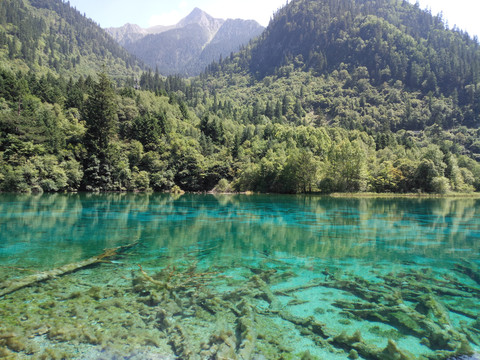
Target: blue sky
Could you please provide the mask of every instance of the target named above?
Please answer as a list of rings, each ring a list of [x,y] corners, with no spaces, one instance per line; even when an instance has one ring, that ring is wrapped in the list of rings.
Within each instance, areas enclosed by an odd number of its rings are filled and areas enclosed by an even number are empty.
[[[264,26],[268,25],[269,20],[275,10],[285,5],[286,0],[162,0],[70,0],[71,5],[98,23],[103,27],[120,26],[128,22],[137,24],[143,27],[147,27],[155,25],[169,25],[174,24],[187,15],[197,6],[216,18],[231,18],[254,19]],[[480,21],[478,20],[480,11],[480,2],[476,0],[419,0],[421,8],[429,7],[434,15],[442,11],[451,29],[455,24],[461,29],[466,30],[472,35],[480,36]]]
[[[284,6],[287,0],[177,0],[70,0],[70,4],[78,9],[81,13],[86,13],[87,17],[91,18],[103,27],[120,26],[128,22],[137,24],[143,27],[158,25],[171,25],[176,23],[182,18],[189,14],[196,7],[202,9],[211,15],[218,18],[231,18],[254,19],[266,27],[275,10]]]

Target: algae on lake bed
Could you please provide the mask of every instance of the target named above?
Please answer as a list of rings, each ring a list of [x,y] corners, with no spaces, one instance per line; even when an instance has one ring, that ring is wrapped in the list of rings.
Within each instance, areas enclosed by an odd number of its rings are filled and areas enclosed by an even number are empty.
[[[150,262],[139,267],[115,263],[101,264],[19,290],[0,299],[0,355],[8,359],[111,359],[131,354],[129,358],[145,358],[157,356],[174,359],[339,359],[343,358],[378,359],[447,359],[463,355],[473,355],[480,344],[480,304],[470,302],[480,298],[480,288],[474,280],[478,270],[469,263],[468,272],[462,271],[466,264],[457,264],[454,274],[449,268],[442,272],[413,268],[394,273],[370,269],[371,280],[333,269],[325,270],[314,265],[307,268],[269,257],[246,264],[239,259],[234,267],[217,265],[207,267],[187,256],[164,267]],[[152,275],[144,269],[161,269]],[[326,291],[334,296],[323,297]]]
[[[45,280],[0,296],[0,356],[9,359],[257,359],[386,359],[439,359],[476,357],[480,349],[479,299],[480,207],[477,200],[425,199],[336,199],[316,197],[222,196],[183,195],[179,198],[154,194],[63,195],[20,198],[0,194],[0,282],[14,282],[56,269],[68,269],[68,264],[90,264],[86,267]],[[84,261],[138,238],[138,245],[101,262]],[[0,291],[14,288],[2,285]]]

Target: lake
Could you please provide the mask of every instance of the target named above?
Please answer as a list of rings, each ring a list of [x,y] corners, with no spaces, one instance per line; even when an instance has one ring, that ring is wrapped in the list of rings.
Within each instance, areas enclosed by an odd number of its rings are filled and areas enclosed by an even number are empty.
[[[0,297],[0,356],[24,359],[326,359],[446,359],[480,353],[480,199],[449,199],[403,198],[391,199],[258,195],[81,194],[25,195],[0,194],[0,294],[28,277],[98,256],[108,249],[119,248],[100,261],[9,292]]]

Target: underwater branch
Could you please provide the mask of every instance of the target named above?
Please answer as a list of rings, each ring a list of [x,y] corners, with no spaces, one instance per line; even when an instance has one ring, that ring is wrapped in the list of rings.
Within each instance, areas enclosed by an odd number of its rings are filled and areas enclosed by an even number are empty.
[[[0,284],[0,298],[23,288],[61,276],[74,272],[86,267],[104,262],[108,259],[114,257],[138,244],[139,240],[138,239],[134,242],[126,245],[108,249],[105,249],[102,254],[78,262],[67,264],[57,268],[31,275],[19,280],[8,280]]]

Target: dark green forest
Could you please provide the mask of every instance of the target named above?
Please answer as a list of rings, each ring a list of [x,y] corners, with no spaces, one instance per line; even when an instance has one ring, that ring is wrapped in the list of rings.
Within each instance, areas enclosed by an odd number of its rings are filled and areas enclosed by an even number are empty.
[[[50,72],[64,76],[93,76],[105,66],[109,68],[109,73],[118,81],[124,80],[134,73],[138,73],[143,65],[119,45],[99,26],[70,6],[70,3],[59,0],[1,0],[0,5],[0,63],[2,67],[14,71],[21,70],[25,72],[33,71],[37,74],[46,75]]]
[[[480,190],[480,93],[479,84],[480,46],[477,40],[456,29],[447,29],[443,20],[405,1],[389,0],[296,0],[279,10],[264,33],[239,52],[210,65],[200,77],[185,79],[175,76],[164,77],[151,69],[140,73],[141,66],[96,25],[61,0],[32,0],[23,2],[6,0],[0,4],[0,190],[20,192],[89,191],[252,191],[286,193],[324,192],[466,193]]]

